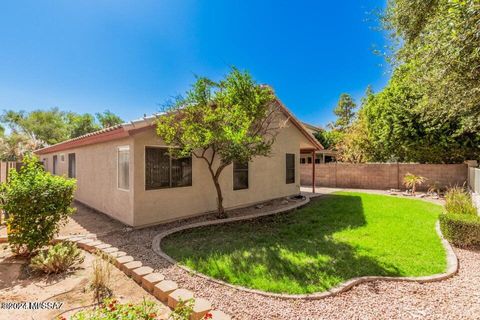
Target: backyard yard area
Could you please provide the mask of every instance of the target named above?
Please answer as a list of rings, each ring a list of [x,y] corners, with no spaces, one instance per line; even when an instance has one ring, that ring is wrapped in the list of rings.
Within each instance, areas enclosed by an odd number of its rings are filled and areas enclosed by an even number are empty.
[[[305,207],[293,212],[246,221],[192,229],[170,235],[162,240],[162,250],[185,266],[217,279],[233,284],[275,293],[302,294],[325,291],[351,278],[370,275],[393,276],[425,276],[444,272],[446,268],[445,251],[435,230],[435,224],[443,208],[439,205],[425,201],[374,194],[350,192],[339,192],[314,200]]]

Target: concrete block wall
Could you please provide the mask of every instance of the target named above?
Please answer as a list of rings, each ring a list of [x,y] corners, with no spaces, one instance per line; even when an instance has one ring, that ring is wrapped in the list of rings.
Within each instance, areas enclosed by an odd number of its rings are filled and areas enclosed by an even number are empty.
[[[403,178],[408,173],[422,176],[426,178],[426,182],[418,190],[425,190],[435,183],[443,187],[467,184],[468,168],[466,164],[422,164],[400,163],[372,163],[362,164],[340,163],[329,163],[327,164],[315,164],[315,170],[316,186],[323,187],[353,188],[366,189],[404,189]],[[300,164],[301,180],[301,184],[305,186],[312,186],[312,164]]]

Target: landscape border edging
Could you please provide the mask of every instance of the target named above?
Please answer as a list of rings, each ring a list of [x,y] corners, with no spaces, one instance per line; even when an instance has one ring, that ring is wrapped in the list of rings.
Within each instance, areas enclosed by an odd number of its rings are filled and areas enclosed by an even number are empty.
[[[136,280],[134,275],[127,272],[122,266],[127,263],[115,263],[115,257],[110,253],[105,251],[105,249],[114,248],[118,251],[118,248],[113,247],[105,242],[97,239],[97,234],[90,234],[78,234],[56,237],[50,241],[51,244],[56,244],[62,242],[69,241],[75,244],[78,248],[91,254],[95,254],[96,251],[102,252],[108,256],[110,264],[138,284],[148,294],[154,298],[161,301],[165,306],[171,310],[174,310],[170,302],[170,296],[179,290],[183,290],[186,292],[191,292],[193,297],[193,292],[182,288],[178,288],[172,292],[168,293],[168,303],[162,300],[156,295],[155,291],[151,292],[143,285],[143,278],[153,273],[153,270],[147,274],[138,276],[141,281]],[[217,309],[213,309],[211,303],[206,299],[195,297],[194,302],[199,299],[203,301],[203,306],[207,305],[209,306],[208,310],[206,309],[193,310],[190,319],[201,319],[207,312],[214,316],[210,319],[227,320],[232,319],[229,315]],[[0,236],[0,244],[8,243],[8,236]],[[131,269],[131,272],[146,267],[140,262],[140,267]],[[101,244],[109,246],[104,248],[99,248]]]
[[[306,196],[304,201],[288,207],[269,211],[261,213],[219,220],[207,221],[190,224],[178,227],[162,232],[154,237],[152,241],[152,250],[160,256],[172,264],[176,265],[189,273],[200,277],[212,282],[226,286],[241,291],[258,294],[264,296],[285,299],[297,299],[316,300],[334,296],[341,293],[349,290],[353,287],[363,283],[375,281],[388,281],[409,282],[424,283],[440,281],[450,278],[458,272],[458,259],[451,245],[444,237],[440,229],[439,221],[436,222],[435,229],[440,239],[446,253],[447,267],[445,272],[428,276],[412,277],[371,276],[365,276],[350,279],[324,292],[319,292],[308,294],[287,294],[271,293],[228,283],[211,277],[180,264],[162,250],[160,245],[162,239],[171,234],[190,229],[201,227],[248,220],[276,214],[288,212],[304,206],[310,202],[310,198]]]

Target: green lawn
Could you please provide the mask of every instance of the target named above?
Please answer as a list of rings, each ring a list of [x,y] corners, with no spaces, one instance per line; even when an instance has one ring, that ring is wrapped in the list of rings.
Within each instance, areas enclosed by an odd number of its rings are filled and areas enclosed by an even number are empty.
[[[170,235],[161,242],[163,250],[182,264],[207,275],[234,284],[276,293],[300,294],[324,291],[350,278],[368,275],[403,276],[421,276],[444,272],[446,268],[445,252],[435,231],[435,223],[442,210],[441,206],[419,200],[360,193],[341,192],[314,200],[307,206],[294,212],[247,221],[193,229]]]

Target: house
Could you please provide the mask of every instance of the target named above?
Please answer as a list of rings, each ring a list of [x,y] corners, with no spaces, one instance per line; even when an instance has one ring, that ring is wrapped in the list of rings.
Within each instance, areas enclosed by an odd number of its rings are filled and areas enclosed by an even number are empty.
[[[41,149],[36,152],[48,171],[57,175],[64,175],[77,179],[76,200],[130,226],[139,227],[161,223],[202,214],[216,210],[216,192],[206,165],[203,160],[192,157],[180,159],[172,159],[167,152],[167,145],[156,135],[155,120],[159,115],[144,118],[108,128]],[[276,198],[298,194],[300,190],[300,172],[298,165],[301,151],[311,152],[323,148],[318,142],[286,108],[280,101],[276,100],[286,124],[280,131],[272,148],[271,157],[257,157],[246,166],[234,164],[225,169],[220,180],[224,197],[224,207],[228,209],[246,206]]]
[[[310,154],[304,154],[306,153],[301,154],[300,159],[300,164],[313,164],[311,163],[320,164],[332,162],[336,162],[337,158],[337,154],[338,154],[336,150],[328,149],[322,149],[316,151],[314,156]],[[302,124],[309,133],[313,135],[323,130],[322,128],[308,123],[302,122]]]

